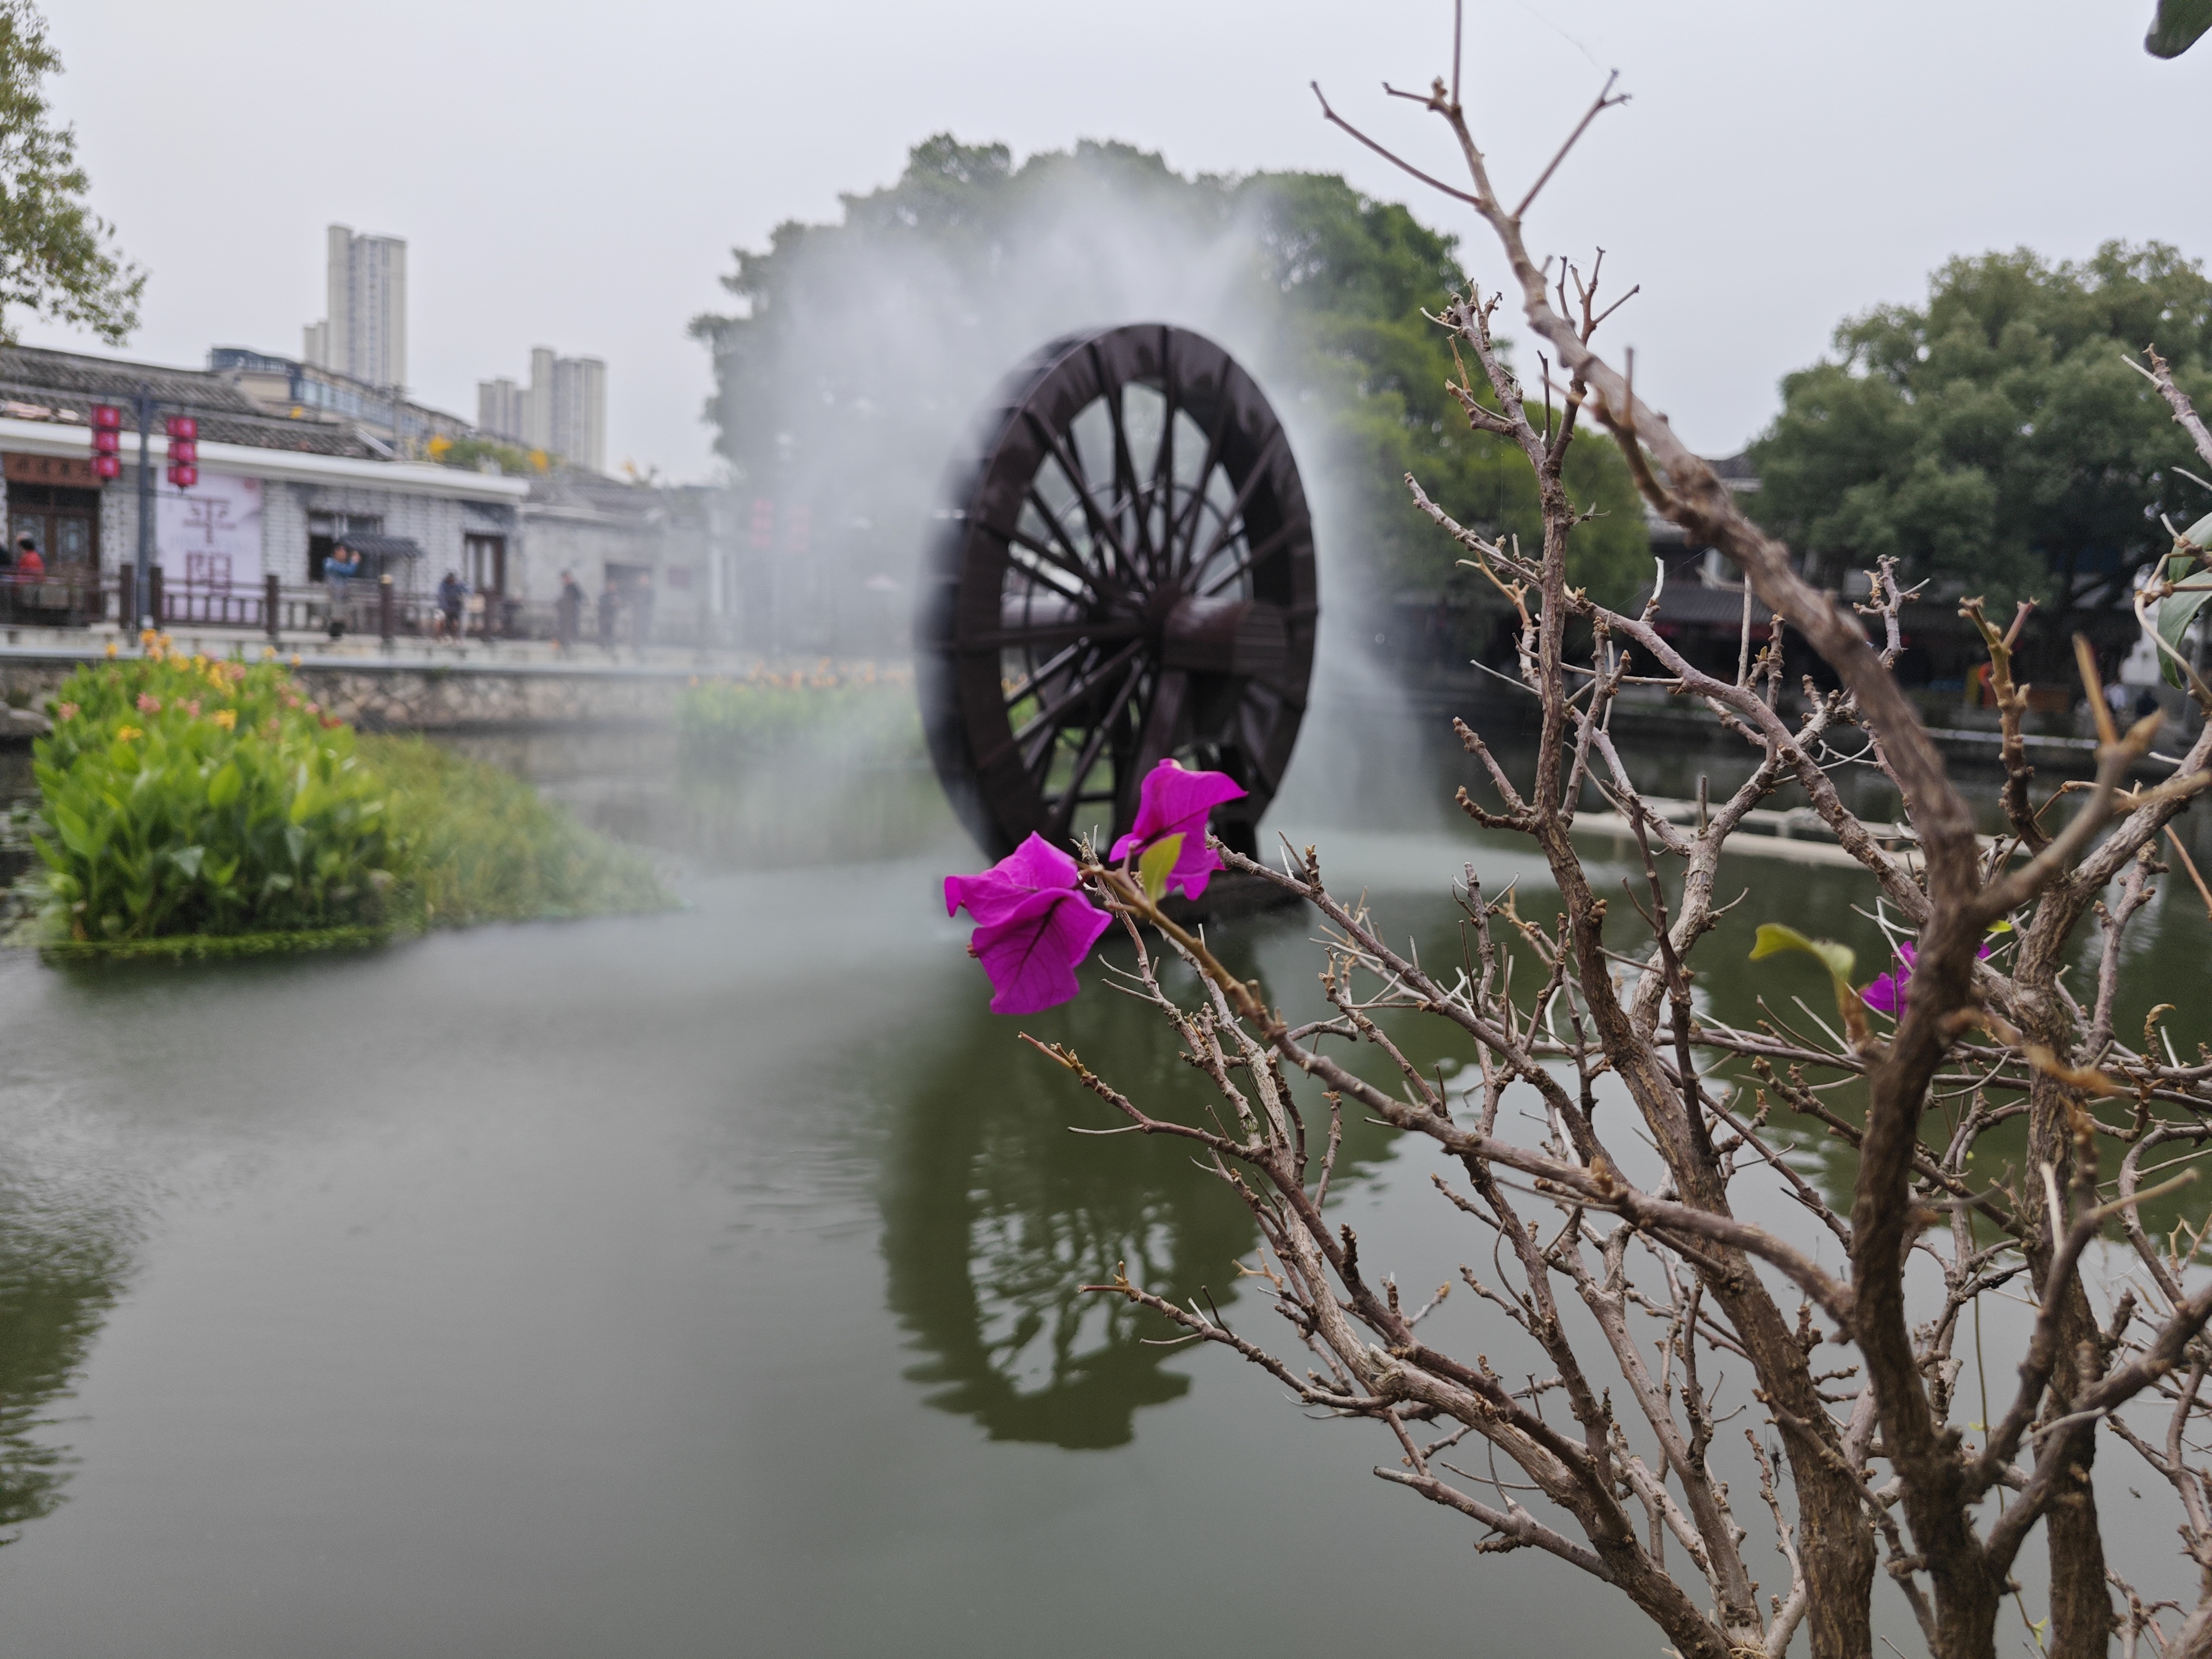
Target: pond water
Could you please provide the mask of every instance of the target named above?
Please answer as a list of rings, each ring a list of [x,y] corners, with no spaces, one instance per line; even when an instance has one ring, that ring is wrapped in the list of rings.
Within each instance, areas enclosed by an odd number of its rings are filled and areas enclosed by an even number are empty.
[[[1144,1345],[1155,1327],[1078,1291],[1115,1267],[1261,1325],[1232,1265],[1255,1242],[1243,1211],[1174,1146],[1066,1133],[1109,1120],[994,1017],[937,878],[977,862],[921,771],[688,775],[669,743],[578,737],[471,740],[605,827],[669,854],[688,907],[679,915],[448,933],[362,957],[73,974],[0,957],[0,1655],[241,1656],[1310,1653],[1389,1638],[1472,1653],[1656,1652],[1657,1639],[1616,1600],[1540,1557],[1475,1558],[1466,1524],[1371,1478],[1383,1449],[1369,1427],[1308,1420],[1230,1357]],[[1444,887],[1466,860],[1543,906],[1534,860],[1449,808],[1465,762],[1370,707],[1315,733],[1275,818],[1426,952],[1457,951]],[[1852,872],[1740,860],[1754,894],[1703,950],[1718,1003],[1814,988],[1742,960],[1757,921],[1781,917],[1872,949],[1871,885]],[[1423,1160],[1355,1123],[1338,1204],[1407,1285],[1432,1285],[1477,1247],[1423,1194]],[[1018,1028],[1069,1042],[1133,1096],[1170,1107],[1197,1098],[1155,1019],[1097,990]],[[2138,945],[2185,1042],[2207,1036],[2204,913],[2185,892],[2161,896]],[[1314,1000],[1306,923],[1279,914],[1214,929],[1218,946],[1293,1006]],[[1669,755],[1651,764],[1723,778],[1726,757]],[[2141,1541],[2171,1553],[2162,1510]]]

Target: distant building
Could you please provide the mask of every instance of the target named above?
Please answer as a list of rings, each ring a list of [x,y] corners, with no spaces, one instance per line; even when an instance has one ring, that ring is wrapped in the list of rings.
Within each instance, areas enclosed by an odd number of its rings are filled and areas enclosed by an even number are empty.
[[[392,390],[313,363],[232,346],[211,348],[207,369],[229,381],[267,413],[289,420],[343,427],[376,452],[422,459],[434,436],[457,442],[476,434],[465,420],[410,400],[398,399],[397,426]]]
[[[530,385],[524,388],[504,378],[478,383],[478,425],[487,433],[526,447],[559,455],[574,465],[599,473],[605,472],[605,365],[599,358],[562,358],[545,346],[532,349]]]
[[[526,411],[527,392],[510,380],[502,378],[478,383],[477,426],[486,434],[520,444],[527,421]]]
[[[401,239],[355,234],[344,225],[332,224],[327,231],[327,315],[323,321],[306,326],[303,357],[307,362],[379,387],[403,386],[406,381],[406,243]]]

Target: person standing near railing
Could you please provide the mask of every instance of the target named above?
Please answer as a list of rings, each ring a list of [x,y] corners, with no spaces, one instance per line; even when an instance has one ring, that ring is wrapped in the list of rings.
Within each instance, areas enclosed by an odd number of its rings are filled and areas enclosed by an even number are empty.
[[[45,563],[33,536],[27,532],[18,538],[14,580],[21,585],[44,581],[46,574]]]
[[[439,585],[436,595],[437,608],[440,614],[440,633],[446,638],[458,640],[463,636],[462,619],[468,596],[468,590],[455,571],[449,569]]]
[[[556,607],[556,647],[564,654],[572,651],[580,635],[581,614],[585,594],[568,570],[561,572],[561,587]]]
[[[612,574],[607,574],[597,605],[599,642],[602,649],[611,654],[616,647],[617,618],[621,599],[617,582]]]
[[[324,574],[329,597],[327,623],[327,636],[334,641],[342,637],[346,627],[345,610],[350,580],[358,574],[361,568],[360,554],[340,541],[325,559]]]

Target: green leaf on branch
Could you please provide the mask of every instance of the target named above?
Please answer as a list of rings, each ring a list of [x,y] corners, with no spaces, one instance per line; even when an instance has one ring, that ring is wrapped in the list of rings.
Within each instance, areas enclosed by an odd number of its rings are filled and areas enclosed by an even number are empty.
[[[1179,833],[1162,838],[1147,848],[1139,859],[1138,872],[1140,883],[1148,899],[1157,905],[1165,893],[1167,884],[1183,846],[1185,836]]]
[[[2212,600],[2212,576],[2191,556],[2179,555],[2167,561],[2163,573],[2169,580],[2182,582],[2196,571],[2198,586],[2188,586],[2161,601],[2156,613],[2158,635],[2168,649],[2160,652],[2160,671],[2166,683],[2179,690],[2185,687],[2182,663],[2185,633],[2209,599]],[[2192,525],[2184,536],[2198,547],[2212,550],[2212,514]],[[2212,0],[2204,0],[2208,7],[2212,7]]]
[[[1849,947],[1830,940],[1813,939],[1784,924],[1767,923],[1760,925],[1750,957],[1754,960],[1790,951],[1800,951],[1814,957],[1827,969],[1833,987],[1838,1012],[1853,1044],[1863,1047],[1872,1039],[1862,999],[1850,983],[1856,963],[1855,952]]]
[[[1801,951],[1818,958],[1839,984],[1848,988],[1855,966],[1855,953],[1850,948],[1832,941],[1813,939],[1785,924],[1768,923],[1759,926],[1751,958],[1756,960],[1786,951]]]
[[[2151,30],[2145,39],[2145,48],[2154,58],[2172,58],[2181,55],[2212,27],[2212,0],[2160,0]]]

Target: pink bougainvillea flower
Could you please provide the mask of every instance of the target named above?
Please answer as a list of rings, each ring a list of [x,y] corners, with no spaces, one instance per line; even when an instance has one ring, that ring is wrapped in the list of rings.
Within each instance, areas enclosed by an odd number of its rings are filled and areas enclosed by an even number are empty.
[[[1917,945],[1907,939],[1896,945],[1896,955],[1899,966],[1875,978],[1861,993],[1862,1000],[1869,1009],[1896,1018],[1901,1016],[1908,997],[1909,982],[1917,962]],[[1995,949],[1994,941],[1985,941],[1978,951],[1978,959],[1987,959]]]
[[[1032,832],[1013,853],[990,869],[973,876],[949,876],[944,880],[948,916],[964,906],[980,925],[1002,921],[1020,901],[1042,891],[1074,891],[1079,886],[1078,866],[1073,858]]]
[[[1905,999],[1905,988],[1917,958],[1916,946],[1910,941],[1902,941],[1895,948],[1899,968],[1881,974],[1861,992],[1862,1000],[1869,1009],[1894,1017],[1901,1011]]]
[[[65,721],[75,718],[79,711],[78,705],[73,702],[63,702],[57,706],[56,713],[59,719]]]
[[[1212,807],[1245,796],[1247,792],[1224,773],[1185,769],[1170,757],[1162,760],[1143,781],[1138,815],[1133,829],[1113,845],[1110,856],[1117,860],[1133,854],[1140,857],[1146,848],[1173,835],[1185,837],[1166,884],[1170,890],[1179,886],[1188,897],[1197,900],[1203,893],[1212,872],[1224,868],[1221,859],[1206,845],[1206,817]]]
[[[159,713],[161,706],[159,700],[148,694],[142,693],[137,697],[136,705],[140,712],[149,714]]]
[[[969,951],[981,962],[994,988],[991,1012],[1018,1016],[1038,1012],[1072,1000],[1081,988],[1075,970],[1111,921],[1081,890],[1075,860],[1032,833],[1012,854],[987,872],[945,879],[948,915],[964,907],[978,925],[971,937]]]

